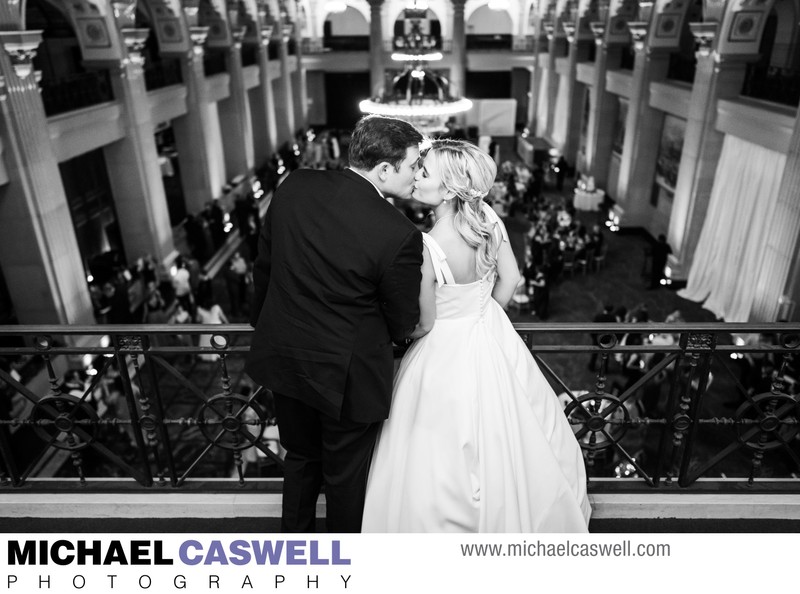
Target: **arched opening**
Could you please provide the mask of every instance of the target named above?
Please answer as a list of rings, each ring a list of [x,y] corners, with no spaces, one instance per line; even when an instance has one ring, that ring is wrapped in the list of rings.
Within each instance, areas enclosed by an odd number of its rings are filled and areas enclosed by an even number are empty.
[[[213,3],[209,0],[200,0],[200,4],[198,22],[199,26],[208,26],[209,30],[208,37],[204,49],[203,59],[205,76],[208,77],[227,72],[226,48],[219,46],[219,40],[224,37],[225,33],[223,29],[227,26],[218,13]]]
[[[490,9],[487,4],[476,9],[470,16],[466,24],[466,45],[468,50],[511,50],[513,26],[511,18],[507,11]]]
[[[393,46],[395,50],[401,51],[410,49],[417,50],[442,50],[442,39],[441,24],[436,14],[429,9],[422,11],[407,10],[402,11],[394,24]]]
[[[323,28],[323,46],[332,51],[368,51],[370,30],[368,20],[355,8],[348,6],[345,11],[338,13],[329,13],[326,17]]]
[[[793,0],[777,0],[766,19],[759,47],[759,58],[757,62],[748,64],[747,72],[741,94],[746,96],[795,107],[800,100],[800,46],[797,42],[797,9]]]
[[[43,73],[40,85],[46,116],[53,116],[109,101],[114,99],[107,69],[89,69],[83,66],[80,43],[67,15],[45,0],[28,0],[26,7],[26,22],[29,30],[42,30],[43,39],[33,60],[34,69]]]
[[[150,17],[143,8],[143,3],[138,3],[136,17],[136,28],[148,28],[150,32],[147,38],[142,54],[144,58],[144,66],[145,86],[148,91],[183,83],[179,58],[161,56],[157,34]]]
[[[694,22],[701,18],[702,6],[700,0],[696,0],[693,4],[684,20],[680,34],[679,49],[670,54],[667,78],[693,84],[697,62],[695,52],[695,39],[690,30],[689,23]]]

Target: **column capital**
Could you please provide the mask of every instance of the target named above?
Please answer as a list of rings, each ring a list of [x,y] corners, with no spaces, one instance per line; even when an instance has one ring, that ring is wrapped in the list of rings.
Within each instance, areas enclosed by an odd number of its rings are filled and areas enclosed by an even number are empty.
[[[0,32],[0,43],[9,57],[15,73],[20,80],[27,78],[33,71],[33,59],[42,40],[42,30],[32,30],[30,31],[6,31]]]
[[[541,23],[544,30],[548,40],[552,40],[555,35],[555,24],[551,21],[545,21]]]
[[[607,26],[605,22],[601,22],[590,22],[590,28],[595,39],[595,44],[599,47],[603,47],[606,45],[605,36]]]
[[[576,23],[569,21],[571,22],[562,22],[561,24],[566,36],[569,43],[573,43],[576,38]]]
[[[715,22],[703,22],[699,23],[689,23],[690,30],[695,39],[697,46],[697,56],[708,56],[711,54],[718,31],[719,24]]]
[[[190,28],[190,36],[193,48],[193,55],[199,57],[203,56],[204,50],[204,45],[207,39],[210,27],[206,26],[195,26]]]
[[[453,6],[455,11],[463,11],[466,3],[466,0],[451,0],[451,2]]]
[[[287,44],[291,37],[294,27],[293,23],[289,22],[283,22],[280,26],[281,36],[282,42]]]
[[[127,50],[128,57],[131,63],[137,66],[143,66],[145,59],[142,53],[150,32],[150,28],[124,28],[120,31]]]
[[[271,40],[272,35],[274,30],[274,25],[269,24],[267,25],[262,25],[259,29],[260,39],[260,43],[264,46],[268,46]]]
[[[371,9],[371,11],[379,10],[381,9],[383,4],[384,4],[384,0],[368,0],[368,3]]]
[[[238,27],[232,27],[231,33],[233,40],[233,45],[237,50],[241,50],[241,48],[246,32],[246,26],[242,26]]]
[[[649,28],[649,22],[645,21],[629,21],[627,24],[629,30],[632,38],[635,51],[640,51],[644,50]]]

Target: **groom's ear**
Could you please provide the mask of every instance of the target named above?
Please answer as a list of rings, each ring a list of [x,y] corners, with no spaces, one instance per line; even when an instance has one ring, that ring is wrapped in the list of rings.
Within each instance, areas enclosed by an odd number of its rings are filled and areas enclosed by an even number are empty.
[[[384,161],[380,163],[377,167],[378,176],[380,180],[385,182],[388,178],[390,172],[389,171],[390,168],[393,169],[393,166],[389,163]]]

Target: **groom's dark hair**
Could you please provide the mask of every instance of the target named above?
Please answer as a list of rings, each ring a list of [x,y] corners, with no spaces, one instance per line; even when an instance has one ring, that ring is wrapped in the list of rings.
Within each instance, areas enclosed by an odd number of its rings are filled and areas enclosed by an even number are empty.
[[[357,124],[352,134],[349,149],[349,165],[354,168],[369,171],[382,162],[389,162],[397,171],[405,158],[407,148],[419,145],[423,140],[422,134],[408,122],[394,118],[376,115],[368,115],[361,119]]]

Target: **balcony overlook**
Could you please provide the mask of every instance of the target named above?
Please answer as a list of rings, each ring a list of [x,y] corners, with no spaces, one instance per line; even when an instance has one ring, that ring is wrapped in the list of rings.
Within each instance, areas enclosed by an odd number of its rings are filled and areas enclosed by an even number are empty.
[[[15,361],[13,368],[0,370],[7,405],[0,417],[0,489],[6,529],[27,528],[146,531],[278,530],[282,458],[270,393],[253,385],[242,369],[252,328],[241,324],[215,326],[208,347],[196,346],[200,335],[210,336],[207,325],[184,325],[177,336],[172,325],[90,326],[7,326],[0,328],[3,345],[0,355]],[[594,531],[687,530],[779,531],[800,528],[798,406],[794,362],[800,343],[799,324],[641,324],[627,330],[629,344],[619,344],[620,324],[515,324],[556,393],[582,447],[589,476],[589,491],[595,510],[592,527]],[[585,360],[596,359],[591,383],[577,385],[566,373],[576,359]],[[609,383],[622,361],[633,358],[640,369],[636,380],[622,386]],[[731,334],[771,336],[771,340],[734,345]],[[320,517],[324,517],[324,497],[320,502]]]

